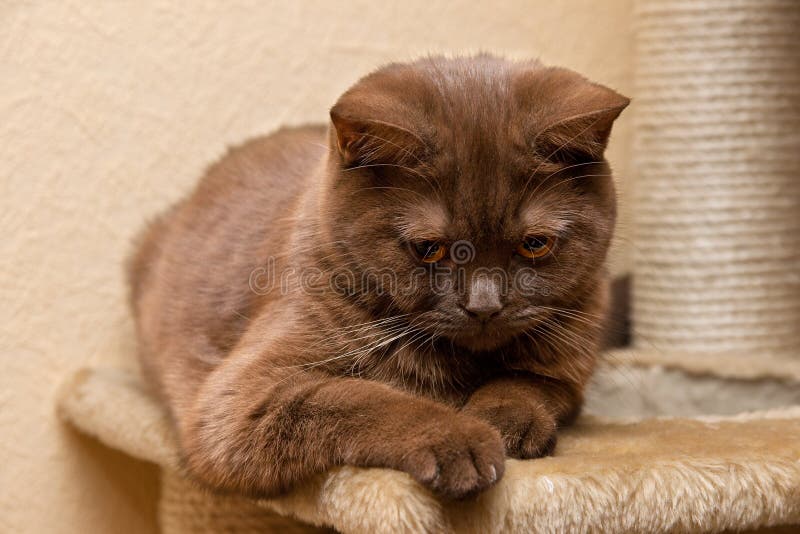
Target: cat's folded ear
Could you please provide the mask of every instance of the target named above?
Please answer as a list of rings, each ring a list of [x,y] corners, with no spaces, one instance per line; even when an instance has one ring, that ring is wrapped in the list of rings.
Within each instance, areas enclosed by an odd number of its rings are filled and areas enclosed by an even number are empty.
[[[344,166],[383,164],[394,164],[404,166],[412,166],[421,160],[426,145],[420,133],[415,132],[416,127],[407,114],[405,118],[397,104],[389,102],[381,102],[383,109],[378,105],[366,105],[362,102],[355,106],[346,101],[340,101],[330,111],[334,135],[330,141],[335,144]]]
[[[531,112],[529,134],[530,144],[540,157],[555,163],[571,163],[601,160],[607,145],[613,123],[630,102],[628,98],[604,86],[592,82],[572,71],[560,68],[547,68],[534,71],[521,79],[516,96],[523,102],[527,102],[536,111]]]

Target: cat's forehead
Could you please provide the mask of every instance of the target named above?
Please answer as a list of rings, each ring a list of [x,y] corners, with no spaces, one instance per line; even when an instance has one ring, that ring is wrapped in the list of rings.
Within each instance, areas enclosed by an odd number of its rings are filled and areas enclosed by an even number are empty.
[[[458,106],[452,105],[437,111],[431,122],[436,129],[435,153],[431,154],[426,170],[433,185],[428,192],[431,201],[420,204],[421,210],[431,214],[421,219],[436,223],[437,227],[446,227],[461,238],[467,236],[479,239],[487,236],[500,237],[517,235],[526,228],[548,219],[548,214],[556,208],[551,189],[540,197],[543,174],[547,166],[530,147],[526,145],[519,130],[505,113],[492,114],[473,110],[463,101]],[[477,109],[489,109],[487,104]],[[493,108],[499,110],[500,103]]]
[[[494,161],[496,156],[510,149],[526,149],[525,130],[529,125],[528,113],[522,113],[515,98],[511,73],[496,74],[491,71],[478,70],[458,73],[444,79],[433,78],[427,82],[436,88],[423,112],[433,130],[431,134],[439,148],[449,148],[463,162],[477,163]]]
[[[538,161],[510,142],[491,132],[477,129],[473,131],[452,132],[439,149],[439,153],[433,160],[431,180],[440,194],[435,198],[448,217],[451,227],[457,227],[459,231],[475,235],[490,233],[517,233],[520,227],[531,220],[530,213],[538,213],[541,217],[552,205],[547,194],[543,200],[529,194],[537,190],[542,178],[536,174]]]
[[[526,127],[530,126],[530,114],[522,114],[514,94],[513,74],[508,63],[493,63],[490,58],[477,66],[455,63],[447,64],[450,68],[439,68],[427,82],[436,86],[434,104],[427,107],[425,112],[433,131],[435,153],[432,157],[431,168],[440,190],[445,191],[444,210],[451,229],[456,228],[459,233],[474,236],[512,237],[533,227],[558,227],[561,219],[559,213],[560,189],[543,191],[539,187],[551,166],[535,150],[526,134]]]

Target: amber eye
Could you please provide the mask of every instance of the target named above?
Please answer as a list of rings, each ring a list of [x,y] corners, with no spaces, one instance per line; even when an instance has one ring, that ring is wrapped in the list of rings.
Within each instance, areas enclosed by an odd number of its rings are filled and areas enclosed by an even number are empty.
[[[518,254],[526,258],[533,259],[543,258],[551,253],[555,244],[555,240],[553,237],[543,236],[529,236],[517,246],[516,251]]]
[[[414,251],[420,259],[422,261],[426,263],[433,263],[437,262],[443,258],[447,251],[447,247],[439,242],[427,240],[416,242],[411,244]]]

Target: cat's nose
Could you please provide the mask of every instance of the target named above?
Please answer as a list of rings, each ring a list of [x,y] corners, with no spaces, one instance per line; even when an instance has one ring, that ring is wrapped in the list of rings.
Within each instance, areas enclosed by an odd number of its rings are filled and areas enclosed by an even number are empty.
[[[462,307],[469,316],[479,320],[485,322],[498,315],[503,308],[501,297],[500,285],[497,281],[485,276],[479,276],[474,280],[470,286],[466,301]]]
[[[487,322],[498,315],[502,309],[502,305],[480,306],[473,306],[465,305],[463,308],[469,316],[481,321],[482,322]]]

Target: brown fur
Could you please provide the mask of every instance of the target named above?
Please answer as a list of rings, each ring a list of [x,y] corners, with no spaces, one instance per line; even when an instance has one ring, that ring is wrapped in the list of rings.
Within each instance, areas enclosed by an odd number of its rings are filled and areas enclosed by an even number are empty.
[[[285,129],[235,148],[210,170],[191,195],[145,232],[129,270],[143,366],[171,410],[188,472],[213,488],[260,496],[280,494],[308,476],[339,464],[402,469],[441,495],[458,498],[480,491],[502,477],[505,454],[524,459],[546,454],[554,447],[556,428],[577,415],[599,342],[605,295],[604,261],[615,219],[615,194],[603,153],[613,121],[629,101],[565,69],[480,56],[457,59],[432,58],[385,67],[358,82],[331,109],[332,127]],[[470,262],[445,257],[435,268],[420,263],[409,250],[408,241],[469,242]],[[525,235],[558,234],[558,246],[552,258],[532,264],[512,252]],[[533,295],[515,288],[514,275],[534,267]],[[470,306],[488,304],[503,308],[488,322],[477,321]],[[261,288],[267,272],[298,274],[281,287]],[[427,276],[443,272],[444,286],[436,292]],[[487,282],[487,268],[503,275]]]

